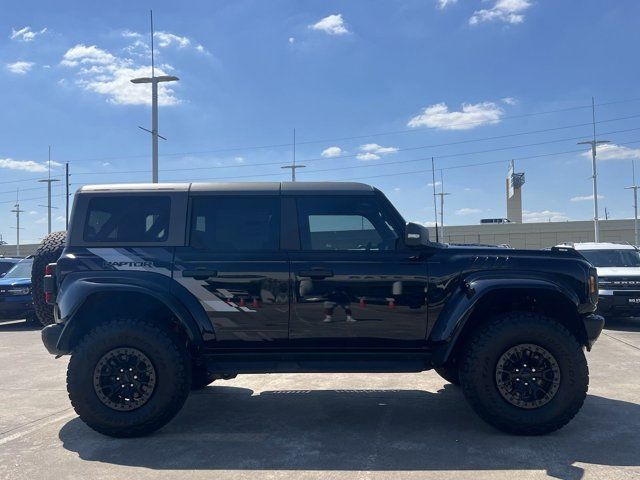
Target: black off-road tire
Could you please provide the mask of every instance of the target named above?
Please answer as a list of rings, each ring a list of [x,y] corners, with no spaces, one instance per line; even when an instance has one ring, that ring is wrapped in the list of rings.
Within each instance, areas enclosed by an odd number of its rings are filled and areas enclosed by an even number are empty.
[[[589,376],[587,363],[581,344],[562,324],[548,317],[528,312],[513,312],[496,318],[481,326],[475,331],[464,348],[460,364],[460,376],[463,393],[476,413],[492,426],[508,433],[522,435],[542,435],[559,429],[565,425],[577,414],[584,402],[588,388]],[[554,357],[560,372],[559,385],[554,395],[542,405],[529,408],[520,407],[506,400],[497,385],[496,370],[500,357],[512,348],[524,344],[532,344],[543,348]]]
[[[72,405],[79,416],[89,427],[103,434],[119,438],[143,436],[160,429],[172,419],[182,407],[189,393],[191,385],[191,359],[184,342],[176,335],[158,325],[135,319],[119,319],[100,324],[84,336],[72,353],[67,372],[67,389]],[[110,407],[99,398],[94,382],[99,363],[110,351],[124,347],[136,350],[143,353],[152,364],[155,376],[155,384],[150,397],[146,402],[134,409],[123,411]]]
[[[43,326],[54,324],[53,306],[46,303],[44,297],[44,274],[46,265],[50,263],[55,263],[59,258],[64,248],[66,240],[66,231],[61,231],[57,232],[53,232],[45,237],[38,248],[34,256],[31,275],[33,303],[36,315]]]
[[[457,363],[452,363],[434,369],[443,379],[452,384],[458,386],[460,385],[460,381],[459,370]]]

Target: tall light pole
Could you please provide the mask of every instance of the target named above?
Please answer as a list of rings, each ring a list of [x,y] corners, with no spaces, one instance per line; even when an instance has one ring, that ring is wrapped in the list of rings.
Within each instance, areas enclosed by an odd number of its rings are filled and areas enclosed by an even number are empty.
[[[132,79],[131,82],[137,84],[151,83],[152,89],[152,126],[151,130],[142,127],[138,127],[152,134],[152,183],[158,183],[158,138],[164,138],[158,134],[158,83],[165,82],[178,81],[179,77],[166,75],[155,77],[154,50],[154,42],[153,15],[151,10],[151,77],[144,77]]]
[[[594,98],[592,96],[592,111],[593,133],[593,140],[588,141],[578,142],[579,145],[582,144],[590,145],[592,153],[592,178],[593,188],[594,210],[594,241],[599,243],[599,216],[598,203],[597,180],[597,172],[596,155],[597,145],[602,144],[609,143],[609,140],[597,140],[596,137],[595,108]]]
[[[444,243],[445,238],[444,217],[444,197],[451,194],[444,192],[443,176],[442,171],[440,171],[441,177],[441,189],[440,193],[435,194],[440,197],[440,234]]]
[[[20,255],[20,229],[21,231],[20,222],[20,213],[24,213],[24,210],[20,209],[19,198],[19,194],[17,191],[17,197],[15,207],[11,212],[16,213],[16,256],[19,257]]]
[[[291,169],[291,181],[294,182],[296,181],[296,170],[299,168],[305,168],[305,165],[296,165],[296,131],[294,127],[293,132],[293,160],[292,164],[283,166],[280,168],[285,169]]]
[[[47,211],[48,227],[48,234],[50,234],[52,230],[52,217],[51,212],[52,208],[51,195],[51,187],[53,182],[59,181],[59,179],[51,179],[51,148],[49,145],[48,162],[48,178],[40,180],[37,182],[47,183],[48,195]]]
[[[434,157],[431,157],[432,169],[432,181],[433,193],[434,215],[435,229],[436,239],[436,243],[439,242],[438,223],[437,207],[436,200],[436,191],[435,172],[435,168]]]
[[[626,189],[632,189],[634,194],[634,245],[638,246],[639,242],[638,233],[639,235],[638,228],[638,202],[637,191],[640,186],[636,184],[635,175],[635,162],[636,161],[632,160],[632,167],[633,185],[625,188]]]

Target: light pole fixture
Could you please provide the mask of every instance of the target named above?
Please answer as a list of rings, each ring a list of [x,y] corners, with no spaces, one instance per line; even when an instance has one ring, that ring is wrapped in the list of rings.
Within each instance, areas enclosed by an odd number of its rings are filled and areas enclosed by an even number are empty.
[[[583,144],[591,146],[592,158],[592,177],[593,189],[594,211],[594,241],[599,243],[599,216],[598,203],[597,180],[597,172],[596,155],[597,145],[602,144],[610,143],[610,140],[596,140],[595,104],[594,99],[592,96],[592,113],[593,135],[593,140],[578,142],[578,146]]]
[[[131,82],[135,84],[140,84],[151,83],[152,89],[152,126],[151,130],[141,127],[141,129],[151,133],[152,137],[152,183],[158,183],[158,137],[166,139],[158,134],[158,83],[165,82],[179,81],[178,77],[169,75],[155,76],[154,51],[154,44],[153,15],[151,10],[151,77],[144,77],[132,79]]]

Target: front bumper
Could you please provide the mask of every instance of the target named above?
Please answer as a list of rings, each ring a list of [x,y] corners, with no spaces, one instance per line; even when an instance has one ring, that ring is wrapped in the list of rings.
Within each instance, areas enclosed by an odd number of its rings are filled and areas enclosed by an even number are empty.
[[[620,291],[616,290],[600,290],[599,296],[597,312],[604,315],[616,316],[640,316],[640,291],[632,290],[624,290]]]
[[[8,296],[0,297],[0,320],[21,319],[34,312],[34,310],[31,295],[21,295],[17,296]]]
[[[587,349],[590,350],[593,345],[598,338],[601,333],[605,323],[605,319],[600,315],[594,314],[590,314],[583,317],[583,321],[585,328],[587,339]]]
[[[58,351],[58,343],[64,328],[64,324],[53,324],[47,326],[42,329],[41,333],[41,337],[44,345],[49,353],[55,355],[60,355],[66,352]]]

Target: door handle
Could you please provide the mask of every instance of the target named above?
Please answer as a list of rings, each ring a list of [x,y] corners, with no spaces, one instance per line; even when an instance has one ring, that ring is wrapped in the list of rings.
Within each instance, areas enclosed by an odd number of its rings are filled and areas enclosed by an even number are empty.
[[[197,280],[206,280],[212,277],[217,277],[218,273],[216,270],[200,269],[193,270],[185,270],[181,273],[183,277],[191,277]]]
[[[303,270],[298,272],[298,276],[303,277],[308,277],[312,279],[321,279],[331,277],[333,276],[333,271],[327,269],[317,268],[313,268],[309,270]]]

